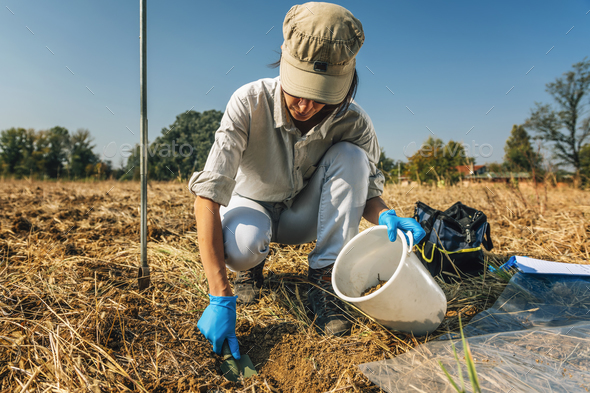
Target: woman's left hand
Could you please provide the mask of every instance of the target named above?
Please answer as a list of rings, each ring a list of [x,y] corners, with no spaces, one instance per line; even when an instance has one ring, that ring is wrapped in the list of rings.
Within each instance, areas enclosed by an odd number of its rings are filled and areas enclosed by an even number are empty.
[[[387,225],[389,241],[394,242],[397,237],[397,229],[401,229],[409,243],[409,239],[407,239],[406,231],[411,231],[414,240],[414,244],[418,243],[422,240],[426,233],[417,221],[412,218],[408,218],[398,217],[393,209],[382,212],[379,216],[379,225]]]

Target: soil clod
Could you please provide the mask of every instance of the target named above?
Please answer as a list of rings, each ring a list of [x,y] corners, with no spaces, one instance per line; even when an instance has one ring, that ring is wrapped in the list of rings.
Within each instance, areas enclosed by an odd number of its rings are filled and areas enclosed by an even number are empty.
[[[379,283],[375,285],[364,290],[361,294],[361,296],[366,296],[371,294],[377,291],[386,283],[387,283],[387,280],[381,280],[378,273],[378,279]]]

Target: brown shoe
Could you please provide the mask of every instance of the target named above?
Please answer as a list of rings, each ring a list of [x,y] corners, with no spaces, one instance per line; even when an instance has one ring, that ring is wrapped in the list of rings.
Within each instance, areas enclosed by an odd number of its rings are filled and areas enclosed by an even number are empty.
[[[265,262],[263,260],[260,264],[246,271],[238,272],[234,284],[234,293],[238,296],[237,303],[244,304],[252,304],[256,302],[263,284],[263,270]]]
[[[308,295],[308,303],[310,304],[311,310],[316,316],[316,330],[321,334],[340,336],[349,332],[352,326],[351,322],[344,314],[344,304],[335,294],[331,283],[331,279],[333,264],[326,267],[318,269],[309,269],[308,276],[309,281],[320,287],[313,286]]]

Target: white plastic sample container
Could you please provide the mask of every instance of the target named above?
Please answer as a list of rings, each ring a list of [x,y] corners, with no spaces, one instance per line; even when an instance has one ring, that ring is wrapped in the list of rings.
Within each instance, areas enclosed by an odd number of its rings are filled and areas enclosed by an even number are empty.
[[[439,326],[446,314],[447,301],[443,292],[412,250],[412,244],[408,245],[402,231],[398,230],[398,235],[395,243],[389,240],[386,226],[375,226],[358,234],[342,249],[335,262],[332,277],[332,284],[336,294],[342,299],[355,305],[378,322],[388,328],[413,334],[419,336],[431,333]],[[388,280],[380,289],[367,296],[360,296],[363,291],[378,284],[378,275],[380,280]],[[408,237],[412,240],[412,235],[408,231]]]

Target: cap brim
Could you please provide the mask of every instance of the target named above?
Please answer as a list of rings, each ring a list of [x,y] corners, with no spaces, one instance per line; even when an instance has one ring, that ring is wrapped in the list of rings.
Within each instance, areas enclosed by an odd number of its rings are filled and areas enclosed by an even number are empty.
[[[351,68],[352,71],[345,74],[335,75],[325,74],[313,71],[303,70],[295,66],[288,61],[286,56],[281,56],[280,71],[280,79],[282,88],[290,95],[304,98],[326,104],[333,105],[341,103],[345,98],[351,85],[354,72],[354,64]]]

